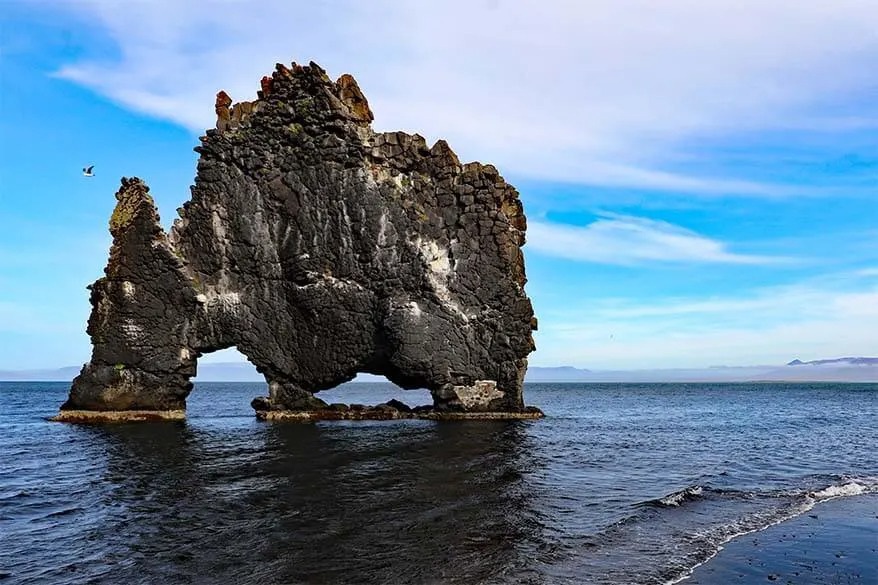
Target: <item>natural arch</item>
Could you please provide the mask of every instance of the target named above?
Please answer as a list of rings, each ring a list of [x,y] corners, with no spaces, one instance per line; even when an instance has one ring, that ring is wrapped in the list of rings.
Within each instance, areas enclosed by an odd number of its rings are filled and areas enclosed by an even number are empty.
[[[238,387],[235,396],[236,403],[249,407],[251,400],[256,396],[266,394],[267,387],[265,378],[245,356],[234,347],[203,354],[197,361],[197,374],[192,379],[194,387],[187,399],[187,414],[194,414],[197,403],[198,413],[203,415],[209,407],[210,396],[201,396],[199,394],[212,392],[215,385]],[[359,372],[354,379],[333,388],[320,391],[316,396],[326,403],[327,407],[337,411],[351,408],[363,410],[374,407],[390,406],[407,412],[414,409],[425,410],[432,406],[434,400],[426,388],[404,389],[382,376]]]
[[[278,67],[272,78],[264,78],[259,100],[234,105],[222,91],[217,100],[218,129],[203,136],[195,184],[169,234],[163,230],[147,186],[139,179],[123,179],[109,227],[114,239],[105,276],[90,286],[93,310],[87,327],[93,343],[92,358],[75,381],[63,411],[183,411],[199,355],[235,345],[266,378],[269,394],[252,402],[259,416],[276,419],[283,413],[323,412],[328,406],[314,394],[351,380],[359,371],[383,376],[401,388],[429,388],[435,413],[505,413],[510,416],[537,416],[523,407],[522,385],[536,320],[525,292],[523,253],[525,220],[517,192],[490,165],[462,164],[442,140],[429,149],[420,135],[372,132],[369,106],[350,75],[333,82],[313,63],[308,67]]]

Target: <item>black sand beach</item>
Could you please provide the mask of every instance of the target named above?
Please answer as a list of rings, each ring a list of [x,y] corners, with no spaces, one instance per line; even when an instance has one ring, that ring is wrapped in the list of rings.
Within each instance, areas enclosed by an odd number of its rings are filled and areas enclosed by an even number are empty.
[[[878,494],[835,499],[819,504],[808,513],[764,530],[742,536],[728,543],[718,555],[695,570],[692,576],[683,582],[689,585],[722,585],[734,583],[824,584],[878,584]]]

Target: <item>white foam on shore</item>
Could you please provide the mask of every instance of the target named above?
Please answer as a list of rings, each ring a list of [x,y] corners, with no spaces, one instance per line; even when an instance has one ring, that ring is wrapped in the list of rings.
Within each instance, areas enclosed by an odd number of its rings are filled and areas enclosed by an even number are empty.
[[[808,497],[812,498],[819,502],[840,497],[853,496],[869,493],[878,493],[878,478],[869,477],[856,480],[852,480],[840,485],[833,485],[817,491],[809,493]]]
[[[831,485],[820,490],[804,493],[804,502],[763,525],[741,530],[730,534],[717,543],[716,550],[702,561],[689,568],[680,576],[668,581],[663,585],[674,585],[690,578],[696,569],[708,562],[723,550],[725,544],[732,540],[748,534],[759,532],[808,512],[818,504],[836,498],[878,493],[878,477],[869,476],[860,478],[844,478],[841,483]]]

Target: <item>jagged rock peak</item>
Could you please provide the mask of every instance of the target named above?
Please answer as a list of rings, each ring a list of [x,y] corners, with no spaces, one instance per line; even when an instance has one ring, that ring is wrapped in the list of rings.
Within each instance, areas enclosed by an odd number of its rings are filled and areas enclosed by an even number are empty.
[[[91,287],[92,312],[88,330],[94,346],[92,358],[74,382],[65,411],[130,411],[142,418],[159,411],[181,416],[200,354],[235,346],[255,364],[268,383],[270,396],[254,400],[257,413],[326,413],[327,405],[316,395],[364,372],[382,375],[404,388],[429,388],[435,404],[423,417],[446,413],[532,417],[523,405],[522,384],[536,322],[524,288],[526,279],[522,252],[526,221],[518,194],[490,164],[462,163],[443,139],[429,148],[422,136],[398,132],[375,133],[370,125],[374,115],[354,78],[346,74],[334,82],[314,62],[307,66],[281,66],[261,80],[257,101],[236,103],[223,91],[216,96],[217,127],[202,137],[195,183],[169,234],[162,231],[153,201],[141,179],[123,179],[110,225],[114,240],[105,276]]]
[[[353,76],[345,73],[334,83],[322,68],[312,62],[306,67],[293,63],[291,69],[278,62],[272,77],[264,76],[261,81],[257,100],[233,103],[232,99],[224,90],[217,93],[215,107],[217,118],[216,129],[222,132],[237,128],[258,109],[272,102],[282,103],[287,107],[298,105],[300,110],[296,113],[300,119],[316,119],[320,117],[337,117],[366,125],[373,121],[374,117],[367,100]],[[309,98],[317,98],[317,102],[305,102]]]

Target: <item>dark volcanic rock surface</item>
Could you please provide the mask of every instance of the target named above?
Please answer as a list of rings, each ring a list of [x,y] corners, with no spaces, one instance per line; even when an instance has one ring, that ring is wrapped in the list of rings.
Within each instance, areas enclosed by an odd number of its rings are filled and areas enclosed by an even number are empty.
[[[443,140],[429,148],[422,137],[399,132],[373,133],[369,105],[353,78],[347,75],[334,82],[314,63],[307,67],[278,67],[272,77],[263,79],[260,100],[231,105],[223,91],[216,101],[218,128],[203,136],[195,185],[169,235],[163,232],[146,186],[138,179],[123,180],[111,224],[114,241],[105,276],[92,285],[89,331],[94,345],[92,360],[75,380],[66,409],[119,410],[182,410],[199,354],[235,346],[267,377],[270,397],[253,401],[257,410],[308,410],[327,406],[313,394],[352,379],[358,371],[379,374],[404,388],[430,388],[438,410],[485,411],[520,411],[523,407],[521,388],[536,321],[523,288],[526,280],[521,250],[526,224],[518,194],[491,165],[462,164]]]

